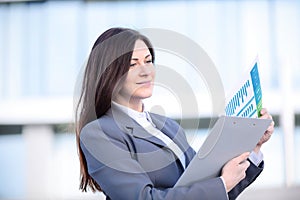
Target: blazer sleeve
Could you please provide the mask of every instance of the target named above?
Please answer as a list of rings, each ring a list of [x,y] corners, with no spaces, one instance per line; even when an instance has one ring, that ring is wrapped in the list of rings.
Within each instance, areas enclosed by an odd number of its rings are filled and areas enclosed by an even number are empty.
[[[187,187],[165,188],[156,188],[147,174],[140,165],[137,160],[135,160],[129,150],[125,140],[116,137],[114,138],[110,137],[103,132],[99,126],[87,125],[82,130],[80,137],[80,144],[88,165],[88,171],[91,176],[101,187],[108,199],[115,199],[119,200],[126,199],[140,200],[155,199],[174,200],[178,199],[205,200],[209,199],[226,200],[227,196],[222,180],[219,178],[215,178],[199,182]]]
[[[254,165],[249,159],[250,165],[246,171],[246,177],[236,186],[231,190],[228,194],[229,199],[232,200],[236,199],[240,193],[252,183],[253,183],[263,170],[264,166],[264,161],[261,162],[259,166]]]

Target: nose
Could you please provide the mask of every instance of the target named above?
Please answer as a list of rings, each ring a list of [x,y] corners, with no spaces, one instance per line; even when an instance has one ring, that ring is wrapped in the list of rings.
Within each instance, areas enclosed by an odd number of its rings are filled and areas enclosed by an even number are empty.
[[[139,72],[140,76],[148,76],[152,73],[153,69],[153,68],[152,64],[151,66],[144,64],[145,65],[141,65],[140,68],[140,74]]]

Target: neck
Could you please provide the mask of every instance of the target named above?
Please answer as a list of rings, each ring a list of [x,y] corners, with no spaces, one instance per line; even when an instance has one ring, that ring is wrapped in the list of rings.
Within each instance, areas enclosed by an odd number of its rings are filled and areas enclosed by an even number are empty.
[[[120,98],[116,98],[114,101],[117,103],[132,109],[139,112],[143,112],[143,104],[141,99],[131,98],[128,100],[124,100]]]

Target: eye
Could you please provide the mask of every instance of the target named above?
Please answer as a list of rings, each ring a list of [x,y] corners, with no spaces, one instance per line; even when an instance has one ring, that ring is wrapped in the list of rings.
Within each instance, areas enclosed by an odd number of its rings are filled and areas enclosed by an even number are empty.
[[[152,59],[148,60],[147,59],[146,63],[153,63],[152,60]]]
[[[131,62],[130,67],[134,67],[138,64],[135,63],[132,63]]]

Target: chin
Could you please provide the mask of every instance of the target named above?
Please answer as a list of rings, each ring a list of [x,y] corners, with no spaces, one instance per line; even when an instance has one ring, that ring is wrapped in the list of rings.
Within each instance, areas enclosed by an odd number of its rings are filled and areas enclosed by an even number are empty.
[[[141,95],[140,97],[141,99],[145,99],[151,97],[152,95],[153,94],[150,94],[146,95]]]
[[[144,99],[148,98],[152,96],[152,91],[151,93],[147,93],[143,92],[144,93],[139,93],[134,95],[135,98]]]
[[[135,94],[132,96],[134,96],[141,99],[147,98],[151,97],[153,92],[152,88],[150,89],[149,87],[148,89],[144,89],[136,90]]]

